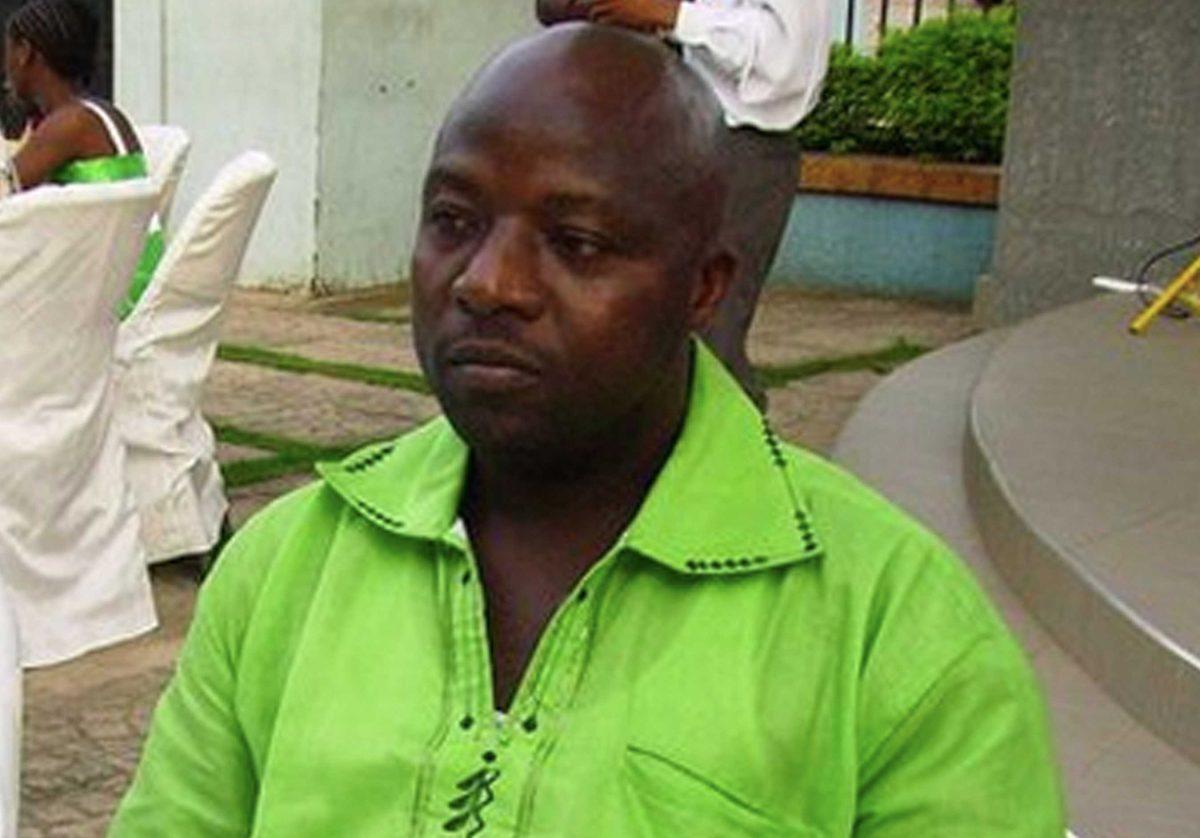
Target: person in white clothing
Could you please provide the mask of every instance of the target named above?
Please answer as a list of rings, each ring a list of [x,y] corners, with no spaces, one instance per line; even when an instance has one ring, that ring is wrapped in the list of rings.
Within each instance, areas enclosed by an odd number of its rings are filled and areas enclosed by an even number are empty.
[[[827,67],[830,42],[829,0],[537,0],[538,18],[547,25],[578,19],[655,33],[680,47],[684,60],[707,82],[724,109],[728,164],[733,174],[723,235],[739,262],[736,279],[705,338],[761,408],[766,402],[746,354],[746,339],[765,278],[781,241],[796,188],[799,153],[793,130],[817,103]]]

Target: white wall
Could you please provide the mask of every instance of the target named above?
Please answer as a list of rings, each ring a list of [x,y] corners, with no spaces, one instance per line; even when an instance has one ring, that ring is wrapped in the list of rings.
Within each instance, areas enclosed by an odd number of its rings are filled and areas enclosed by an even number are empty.
[[[162,121],[163,91],[163,0],[117,0],[114,4],[114,98],[130,118],[139,123],[157,123]]]
[[[532,0],[325,0],[321,130],[318,270],[321,286],[343,288],[391,282],[406,276],[423,176],[435,133],[449,105],[470,75],[494,52],[513,39],[537,29]]]
[[[277,160],[281,170],[243,266],[243,276],[253,284],[305,287],[311,282],[316,249],[315,220],[321,32],[321,5],[313,0],[117,0],[117,101],[138,121],[162,121],[183,126],[193,137],[192,153],[179,195],[175,217],[180,219],[225,162],[244,150],[256,147]]]
[[[321,44],[319,3],[309,0],[166,0],[166,121],[186,127],[194,137],[192,155],[179,198],[186,207],[210,181],[221,165],[243,150],[255,148],[272,155],[281,170],[242,270],[258,284],[304,286],[311,278],[316,247],[315,233],[319,66]]]
[[[243,267],[243,283],[337,290],[394,281],[406,275],[421,180],[435,129],[463,82],[488,55],[515,37],[536,30],[532,0],[116,0],[116,100],[136,121],[177,123],[191,133],[194,145],[174,218],[178,220],[228,158],[249,147],[262,149],[277,159],[281,171]]]

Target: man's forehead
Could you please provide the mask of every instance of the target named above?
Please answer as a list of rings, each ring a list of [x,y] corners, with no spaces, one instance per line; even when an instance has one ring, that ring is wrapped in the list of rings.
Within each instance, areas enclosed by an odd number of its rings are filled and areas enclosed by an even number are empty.
[[[558,166],[543,158],[538,166],[525,169],[519,173],[526,176],[535,188],[540,187],[545,200],[567,207],[601,204],[609,200],[613,192],[612,185],[601,178],[590,176],[584,169],[568,165]],[[466,149],[436,157],[427,172],[426,183],[428,188],[449,188],[461,192],[474,194],[483,192],[496,180],[514,172],[490,158],[484,150],[476,153]]]
[[[671,120],[658,94],[644,92],[637,99],[595,94],[589,84],[559,77],[522,79],[507,77],[494,84],[481,86],[462,98],[447,116],[439,140],[439,146],[503,135],[523,142],[531,147],[547,144],[560,148],[573,146],[576,153],[597,145],[629,146],[631,151],[654,134],[662,134]]]
[[[473,199],[511,203],[552,215],[583,213],[608,217],[624,226],[628,224],[657,226],[657,220],[669,215],[660,186],[630,168],[597,160],[602,154],[596,149],[575,154],[542,152],[514,160],[489,150],[489,146],[466,144],[436,155],[427,175],[425,188],[427,198],[440,190],[450,190]]]
[[[448,116],[439,135],[435,151],[435,163],[452,158],[482,158],[501,154],[512,164],[540,164],[539,168],[571,169],[608,185],[623,173],[649,167],[669,134],[655,108],[644,118],[630,118],[628,104],[619,105],[581,95],[579,86],[563,79],[547,79],[539,84],[502,84],[486,86],[463,98]]]

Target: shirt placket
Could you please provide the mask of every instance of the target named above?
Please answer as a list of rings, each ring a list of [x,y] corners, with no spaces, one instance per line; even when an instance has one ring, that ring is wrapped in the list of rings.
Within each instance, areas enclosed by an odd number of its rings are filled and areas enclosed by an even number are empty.
[[[607,571],[607,561],[596,564],[558,609],[540,639],[508,713],[500,713],[494,706],[483,587],[470,548],[456,546],[450,622],[452,635],[450,701],[457,716],[452,728],[454,763],[462,766],[453,788],[444,792],[450,795],[449,815],[441,824],[442,833],[469,835],[488,834],[490,824],[519,835],[528,823],[542,766],[560,729],[562,716],[569,707],[585,667],[593,631],[595,593]]]

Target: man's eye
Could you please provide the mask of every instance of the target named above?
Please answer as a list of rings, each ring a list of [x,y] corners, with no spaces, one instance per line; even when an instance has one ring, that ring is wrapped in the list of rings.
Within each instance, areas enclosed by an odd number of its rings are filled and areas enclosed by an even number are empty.
[[[590,232],[572,229],[562,229],[554,232],[550,237],[551,245],[561,258],[567,261],[583,262],[595,259],[610,249],[607,241],[602,237]]]
[[[439,236],[447,240],[456,241],[462,241],[471,237],[477,230],[479,226],[479,220],[470,213],[460,208],[444,206],[435,206],[428,211],[427,222]]]

